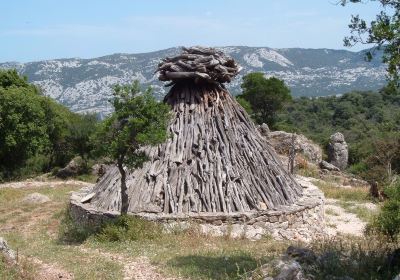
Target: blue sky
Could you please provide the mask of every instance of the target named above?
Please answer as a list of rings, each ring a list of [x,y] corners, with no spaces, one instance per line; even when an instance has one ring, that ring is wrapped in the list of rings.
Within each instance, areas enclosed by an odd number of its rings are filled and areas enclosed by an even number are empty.
[[[351,14],[358,14],[367,19],[373,19],[379,9],[378,3],[373,2],[366,4],[354,4],[344,7],[335,4],[338,0],[181,0],[11,0],[0,0],[1,5],[0,22],[0,62],[11,61],[23,62],[47,59],[73,57],[90,58],[119,52],[128,53],[148,52],[175,46],[207,45],[212,46],[242,45],[251,46],[264,46],[276,48],[300,47],[305,48],[326,48],[343,49],[343,37],[349,34],[347,26],[350,20]],[[366,47],[360,46],[350,49],[355,51]]]

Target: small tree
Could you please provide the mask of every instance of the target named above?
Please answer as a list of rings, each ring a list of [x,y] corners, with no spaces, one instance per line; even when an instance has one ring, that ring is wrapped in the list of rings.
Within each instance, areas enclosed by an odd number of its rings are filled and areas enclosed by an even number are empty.
[[[113,98],[111,102],[114,108],[115,112],[101,124],[96,137],[101,154],[113,160],[116,164],[119,170],[121,177],[121,214],[127,214],[129,204],[126,183],[126,172],[125,167],[134,168],[141,167],[144,162],[148,160],[147,156],[140,148],[145,145],[155,145],[164,142],[167,138],[167,127],[170,117],[170,107],[166,104],[157,102],[151,93],[151,88],[149,88],[141,95],[139,81],[135,81],[132,85],[116,86],[114,88]]]
[[[379,2],[382,7],[382,11],[376,15],[376,19],[368,23],[357,15],[353,16],[349,25],[351,36],[345,38],[344,41],[345,46],[352,46],[359,43],[364,44],[373,44],[374,46],[371,51],[367,51],[367,59],[371,61],[375,49],[379,49],[383,48],[383,62],[388,64],[388,77],[391,84],[400,89],[400,0],[369,0],[372,2]],[[368,2],[361,0],[340,0],[340,2],[343,6],[349,3],[363,3]]]
[[[256,73],[250,73],[243,77],[243,82],[241,86],[243,90],[243,94],[238,97],[242,98],[250,103],[253,113],[253,117],[258,124],[266,123],[273,128],[276,120],[276,113],[283,108],[283,105],[287,102],[291,100],[290,90],[284,83],[283,81],[273,77],[268,79],[265,78],[263,73],[258,72]]]

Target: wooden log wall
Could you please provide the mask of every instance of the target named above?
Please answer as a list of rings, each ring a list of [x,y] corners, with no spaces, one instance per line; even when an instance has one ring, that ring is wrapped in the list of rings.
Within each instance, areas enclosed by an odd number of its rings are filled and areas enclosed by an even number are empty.
[[[142,168],[129,172],[127,182],[129,198],[129,211],[134,213],[143,212],[161,213],[218,212],[228,213],[270,209],[280,205],[288,205],[294,203],[303,190],[285,170],[273,149],[259,133],[245,111],[222,85],[189,80],[180,82],[176,81],[164,101],[172,106],[174,117],[169,127],[170,137],[166,143],[153,147],[143,148],[151,159]],[[87,201],[95,207],[106,210],[120,210],[120,177],[117,167],[110,169],[93,190],[92,199]]]

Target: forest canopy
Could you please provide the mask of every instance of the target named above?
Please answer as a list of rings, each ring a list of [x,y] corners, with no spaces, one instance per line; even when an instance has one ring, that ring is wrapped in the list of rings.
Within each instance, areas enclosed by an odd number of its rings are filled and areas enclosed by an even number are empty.
[[[338,131],[343,133],[349,146],[349,155],[350,171],[358,173],[367,179],[383,181],[388,178],[382,178],[382,172],[375,170],[380,164],[373,160],[382,148],[393,143],[391,150],[393,154],[397,154],[396,144],[400,139],[400,96],[393,94],[389,87],[379,93],[373,92],[353,92],[338,96],[311,98],[304,97],[295,99],[278,114],[276,127],[280,130],[291,131],[303,134],[325,147],[328,143],[330,134]],[[394,171],[400,172],[399,164],[400,156],[396,155],[392,160]],[[378,171],[374,174],[373,170]]]

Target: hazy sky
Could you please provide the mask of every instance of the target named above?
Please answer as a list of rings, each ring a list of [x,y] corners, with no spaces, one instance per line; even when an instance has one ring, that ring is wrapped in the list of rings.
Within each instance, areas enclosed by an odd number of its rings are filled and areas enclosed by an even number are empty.
[[[212,46],[242,45],[251,46],[264,46],[276,48],[300,47],[305,48],[326,48],[343,49],[343,37],[349,34],[347,26],[352,14],[358,14],[367,19],[373,19],[379,9],[378,3],[373,2],[366,4],[354,4],[344,7],[335,4],[338,0],[181,0],[11,0],[1,0],[0,25],[0,62],[11,61],[18,61],[22,62],[46,59],[70,57],[90,58],[119,52],[130,53],[147,52],[175,46],[207,45]],[[350,49],[355,51],[366,47],[361,46]]]

